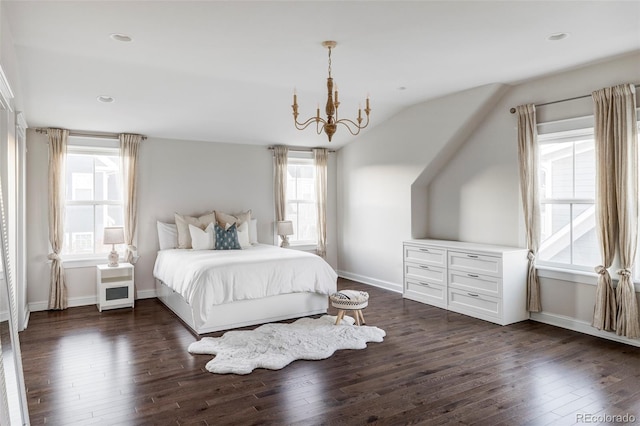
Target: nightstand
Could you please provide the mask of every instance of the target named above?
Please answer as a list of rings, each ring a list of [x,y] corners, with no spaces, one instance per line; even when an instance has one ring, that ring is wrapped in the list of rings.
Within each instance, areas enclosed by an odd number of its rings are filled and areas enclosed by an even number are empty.
[[[112,309],[128,307],[134,307],[134,266],[129,263],[121,263],[115,267],[110,267],[106,264],[102,265],[97,265],[96,269],[97,295],[97,307],[100,312],[105,309]]]

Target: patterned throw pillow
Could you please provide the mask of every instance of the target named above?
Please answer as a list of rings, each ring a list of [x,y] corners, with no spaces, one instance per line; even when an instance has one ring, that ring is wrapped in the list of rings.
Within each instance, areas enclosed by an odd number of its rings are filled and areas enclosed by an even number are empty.
[[[239,243],[238,238],[237,230],[235,224],[229,226],[225,229],[221,227],[216,222],[215,227],[215,233],[216,237],[215,242],[215,250],[233,250],[242,248]]]

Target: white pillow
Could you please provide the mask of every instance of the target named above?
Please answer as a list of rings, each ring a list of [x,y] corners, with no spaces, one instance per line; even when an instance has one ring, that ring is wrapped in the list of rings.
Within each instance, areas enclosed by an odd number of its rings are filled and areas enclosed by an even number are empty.
[[[248,222],[243,222],[241,225],[237,226],[237,229],[238,241],[242,249],[245,249],[251,246],[249,235],[249,227]]]
[[[178,236],[177,227],[175,224],[165,223],[157,221],[157,228],[159,244],[159,249],[162,250],[173,249],[178,247]]]
[[[250,223],[249,224],[249,240],[250,244],[258,244],[257,233],[257,219],[251,219]]]
[[[195,250],[213,250],[215,247],[215,236],[214,223],[211,223],[203,230],[197,226],[195,226],[190,224],[188,225],[191,238],[192,248]]]
[[[199,227],[204,230],[207,225],[215,221],[215,214],[213,212],[197,217],[188,216],[175,213],[174,216],[178,232],[178,248],[185,249],[192,248],[191,238],[188,226],[190,224]]]

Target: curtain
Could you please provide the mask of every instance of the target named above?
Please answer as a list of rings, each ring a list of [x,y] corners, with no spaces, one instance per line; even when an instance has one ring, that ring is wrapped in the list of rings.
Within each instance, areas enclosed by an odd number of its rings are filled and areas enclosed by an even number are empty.
[[[275,166],[275,175],[274,190],[276,214],[276,222],[286,220],[286,203],[287,181],[288,149],[286,146],[274,146]]]
[[[315,184],[317,203],[317,232],[318,236],[317,247],[317,254],[323,257],[326,257],[326,235],[327,231],[326,226],[326,210],[327,188],[327,164],[328,150],[323,148],[319,148],[317,149],[313,149],[314,161],[316,176],[316,186]]]
[[[535,267],[535,258],[538,252],[540,235],[540,220],[538,190],[538,154],[536,112],[533,103],[516,107],[518,122],[518,149],[521,193],[525,220],[528,254],[527,293],[527,309],[531,312],[541,312],[541,307],[539,281]]]
[[[65,168],[68,134],[68,130],[58,129],[48,129],[47,133],[49,141],[48,195],[49,209],[48,215],[49,231],[49,240],[52,251],[47,258],[51,260],[50,287],[48,310],[62,310],[67,308],[67,292],[64,274],[64,269],[60,255],[63,246],[64,236],[65,201]]]
[[[615,256],[618,228],[618,219],[616,201],[616,188],[615,177],[609,170],[614,164],[614,147],[607,136],[610,130],[606,117],[609,112],[605,91],[593,92],[595,127],[594,125],[596,169],[596,227],[599,240],[602,259],[602,264],[595,267],[598,277],[592,326],[600,330],[614,331],[616,327],[616,303],[612,280],[608,270],[611,266]]]
[[[610,204],[607,208],[609,232],[601,241],[601,245],[610,244],[614,246],[616,235],[621,269],[617,271],[619,279],[614,298],[612,289],[608,299],[616,298],[615,323],[608,310],[614,305],[606,299],[606,311],[600,314],[603,303],[602,299],[597,299],[593,322],[601,326],[603,316],[605,324],[611,323],[618,335],[633,338],[640,338],[640,320],[631,269],[635,259],[638,240],[638,155],[635,104],[635,88],[631,83],[593,91],[596,146],[600,148],[596,151],[596,158],[599,181],[598,186],[599,190],[606,191],[607,199],[598,200],[599,206],[603,203]],[[599,294],[600,279],[596,295],[604,299],[605,295]]]
[[[136,249],[134,242],[137,224],[137,176],[136,172],[137,168],[139,148],[142,136],[135,134],[119,134],[120,146],[120,158],[123,187],[124,209],[124,225],[125,243],[127,247],[125,255],[125,262],[134,263],[134,253]]]

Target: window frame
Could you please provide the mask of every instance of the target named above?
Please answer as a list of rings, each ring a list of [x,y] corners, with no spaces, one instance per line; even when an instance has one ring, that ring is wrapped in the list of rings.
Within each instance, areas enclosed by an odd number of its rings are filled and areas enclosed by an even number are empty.
[[[120,155],[120,150],[118,140],[112,139],[96,138],[70,135],[68,139],[66,157],[70,154],[75,155],[88,155],[93,156],[100,155],[117,156],[119,170],[117,180],[122,194],[123,188],[119,159]],[[94,249],[93,253],[74,253],[64,252],[61,254],[65,267],[79,267],[94,266],[101,263],[104,263],[110,251],[100,252],[95,252],[95,242],[96,236],[94,231],[93,240]],[[68,200],[65,194],[65,217],[67,206],[87,206],[95,208],[98,206],[120,206],[124,214],[124,199],[119,201],[107,200]],[[120,248],[119,252],[122,260],[123,251]],[[92,177],[95,179],[95,170]],[[65,229],[65,234],[69,233]]]
[[[302,165],[309,166],[313,169],[314,191],[314,201],[297,199],[292,200],[287,197],[286,202],[286,220],[292,220],[294,226],[294,237],[297,233],[296,225],[301,222],[298,220],[293,220],[288,213],[290,210],[288,205],[295,202],[298,206],[302,204],[312,205],[315,211],[317,211],[317,197],[315,185],[315,182],[317,178],[316,174],[314,161],[312,153],[306,152],[288,152],[287,165]],[[317,225],[316,223],[315,238],[311,240],[297,240],[292,238],[293,236],[289,236],[289,241],[290,247],[299,248],[315,248],[317,244]],[[295,210],[298,212],[301,210],[297,209]]]
[[[574,225],[574,206],[579,205],[592,205],[595,210],[596,205],[595,190],[594,186],[594,198],[562,197],[564,198],[544,198],[542,195],[539,197],[541,226],[543,217],[542,210],[542,205],[553,206],[569,205],[569,246],[571,263],[566,263],[543,260],[538,255],[537,266],[573,271],[589,272],[593,271],[593,267],[576,264],[573,263],[574,255],[574,241],[573,237]],[[572,143],[573,180],[574,192],[576,183],[575,175],[576,169],[576,149],[575,142],[587,139],[594,139],[594,128],[592,126],[566,130],[551,131],[539,133],[537,141],[539,149],[542,145],[549,144]],[[537,172],[539,178],[538,189],[542,194],[543,185],[542,178],[543,171],[540,159]],[[543,243],[542,238],[540,242],[539,255]]]
[[[540,277],[577,282],[584,284],[596,285],[597,281],[596,279],[597,275],[593,268],[586,267],[573,267],[567,264],[547,262],[536,259],[536,268]],[[575,135],[585,131],[594,129],[594,116],[591,115],[537,124],[537,142],[539,145],[542,138],[543,142],[550,134],[557,133],[572,133]],[[632,278],[637,292],[640,292],[640,236],[639,238],[636,259],[633,269]],[[639,153],[638,164],[640,168],[640,108],[636,108],[636,115],[638,134],[638,151]],[[616,271],[619,267],[619,261],[617,253],[609,271]],[[612,280],[617,283],[617,277],[612,273]]]

